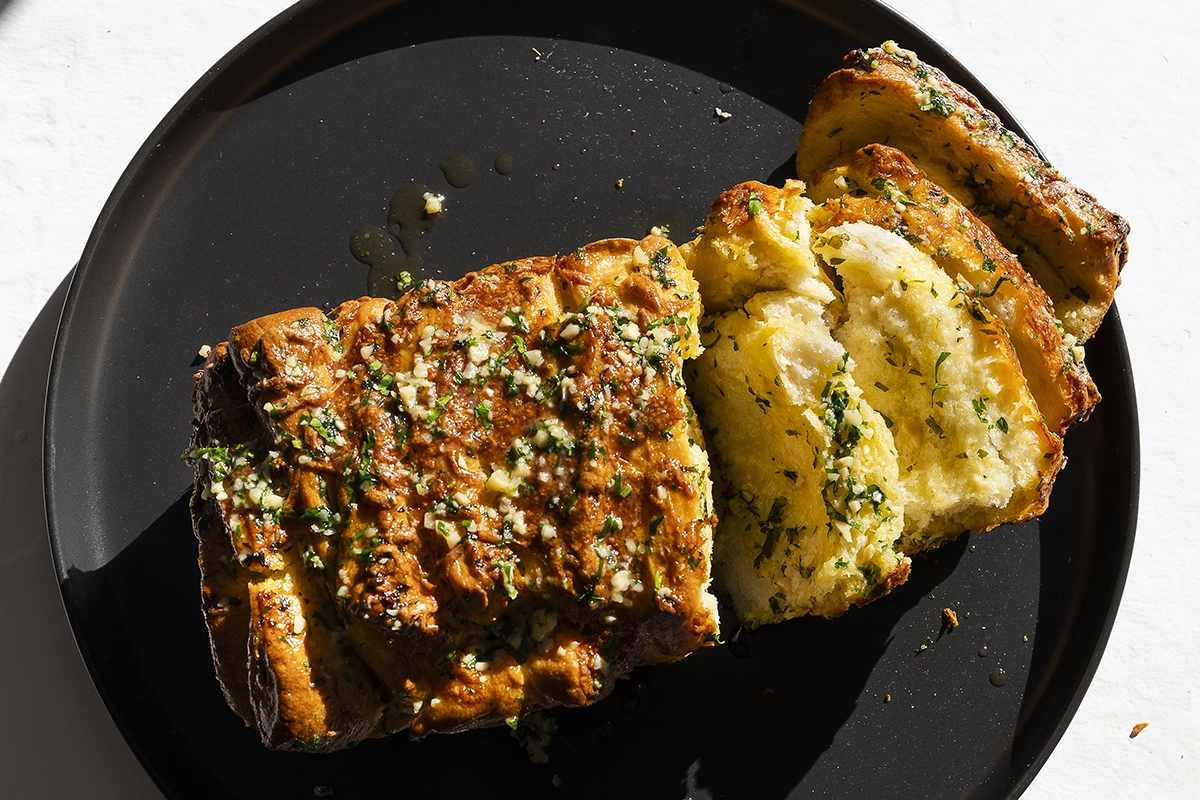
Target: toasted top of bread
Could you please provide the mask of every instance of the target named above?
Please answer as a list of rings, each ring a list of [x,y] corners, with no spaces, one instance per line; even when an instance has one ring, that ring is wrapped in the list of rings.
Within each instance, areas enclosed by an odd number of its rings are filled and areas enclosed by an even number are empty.
[[[1019,260],[1000,243],[989,228],[941,188],[928,181],[903,153],[885,145],[872,145],[841,155],[810,189],[815,196],[832,198],[809,213],[815,233],[846,222],[866,221],[899,234],[929,256],[951,279],[969,286],[972,294],[1005,325],[1034,398],[1053,432],[1062,435],[1073,425],[1085,420],[1101,397],[1082,362],[1083,346],[1066,346],[1046,293],[1028,276]]]
[[[229,346],[216,348],[197,377],[196,530],[201,542],[206,610],[219,675],[236,707],[273,747],[332,751],[372,735],[408,728],[415,735],[490,725],[545,707],[593,703],[636,665],[677,659],[716,639],[716,602],[707,591],[713,519],[707,464],[680,374],[684,357],[699,352],[697,286],[673,246],[662,237],[598,242],[563,258],[533,258],[496,265],[454,283],[429,282],[396,302],[367,298],[342,304],[328,317],[316,309],[297,309],[234,328]]]
[[[824,278],[815,261],[809,244],[810,227],[806,216],[813,203],[804,196],[804,183],[788,180],[782,190],[749,180],[717,196],[706,220],[702,235],[680,249],[701,286],[706,310],[716,313],[737,308],[757,292],[779,289],[799,289],[805,281]]]
[[[814,248],[841,276],[846,299],[846,319],[833,333],[849,352],[864,400],[887,419],[898,459],[905,523],[901,546],[907,553],[936,546],[968,529],[986,529],[1029,518],[1044,510],[1051,484],[1062,463],[1061,439],[1048,429],[1028,388],[1003,326],[966,287],[957,286],[932,260],[896,234],[862,221],[835,226],[816,238]]]
[[[1063,329],[1082,342],[1094,334],[1111,303],[1127,253],[1128,224],[1119,216],[1106,210],[1091,195],[1068,182],[1026,142],[1005,127],[978,99],[938,70],[890,42],[883,47],[850,52],[842,67],[824,80],[810,104],[797,154],[797,174],[806,181],[825,169],[840,155],[880,141],[900,149],[935,183],[943,187],[993,229],[1006,247],[1017,254],[1052,300]],[[817,203],[829,198],[814,194]]]

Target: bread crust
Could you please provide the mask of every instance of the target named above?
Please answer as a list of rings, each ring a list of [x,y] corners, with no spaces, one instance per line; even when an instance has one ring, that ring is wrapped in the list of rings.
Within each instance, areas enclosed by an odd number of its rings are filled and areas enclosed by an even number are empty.
[[[797,152],[797,174],[806,181],[825,169],[840,155],[877,142],[900,148],[935,183],[943,187],[993,229],[1007,248],[1018,255],[1053,301],[1056,315],[1066,331],[1082,342],[1094,335],[1111,303],[1128,253],[1128,222],[1101,206],[1093,196],[1068,181],[1027,143],[1009,129],[972,94],[908,51],[889,43],[884,47],[853,51],[844,58],[842,68],[825,78],[810,104]]]

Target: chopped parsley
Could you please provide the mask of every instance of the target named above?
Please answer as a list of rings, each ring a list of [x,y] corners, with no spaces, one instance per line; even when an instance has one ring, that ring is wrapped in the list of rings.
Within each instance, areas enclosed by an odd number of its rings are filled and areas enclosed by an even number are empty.
[[[927,97],[920,105],[920,110],[934,113],[936,115],[945,118],[949,118],[956,108],[949,101],[942,92],[932,86],[924,86],[920,87]]]
[[[1015,286],[1016,286],[1016,282],[1009,276],[1004,276],[997,279],[996,283],[993,287],[990,292],[982,293],[978,284],[975,288],[975,297],[980,298],[989,298],[995,295],[1001,284],[1007,281]]]
[[[622,527],[621,521],[609,514],[605,519],[603,525],[599,534],[599,538],[604,538],[608,535],[617,531]]]
[[[986,415],[986,408],[987,398],[981,396],[976,399],[972,399],[972,406],[978,418],[981,423],[988,424],[989,422]]]
[[[935,374],[934,376],[935,384],[931,392],[931,395],[937,391],[943,389],[948,388],[948,384],[939,381],[938,375],[941,365],[947,360],[951,353],[947,351],[942,351],[937,360],[935,366]]]
[[[667,272],[667,267],[670,262],[669,248],[664,246],[653,255],[650,259],[650,264],[653,277],[659,284],[666,288],[670,288],[676,286],[676,281],[670,278]]]
[[[747,204],[747,213],[750,218],[753,218],[763,211],[763,207],[761,199],[756,192],[751,192]]]
[[[491,418],[492,405],[490,401],[482,400],[476,407],[474,413],[475,417],[481,422],[486,429],[490,429],[493,425]]]
[[[501,576],[502,586],[506,595],[510,599],[515,599],[518,594],[514,573],[514,569],[511,563],[499,561],[493,561],[491,565],[499,568]]]

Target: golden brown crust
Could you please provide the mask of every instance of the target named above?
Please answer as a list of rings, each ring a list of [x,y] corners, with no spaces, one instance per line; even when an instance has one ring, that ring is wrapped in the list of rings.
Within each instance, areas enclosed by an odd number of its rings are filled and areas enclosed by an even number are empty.
[[[340,632],[330,630],[322,613],[326,605],[321,597],[310,603],[273,579],[250,583],[248,590],[250,612],[249,647],[250,696],[255,709],[256,724],[266,744],[275,748],[327,750],[374,735],[379,731],[381,711],[380,694],[372,677],[352,651],[339,643]]]
[[[745,182],[717,195],[700,236],[680,249],[703,288],[705,308],[711,314],[738,308],[757,292],[780,289],[799,290],[805,281],[819,275],[808,241],[809,227],[804,215],[813,204],[803,195],[804,183],[789,179],[781,189],[753,181]]]
[[[1066,347],[1051,310],[1050,300],[1025,271],[1021,262],[1000,243],[991,230],[947,193],[926,179],[902,152],[884,145],[871,145],[842,156],[813,183],[812,195],[829,199],[809,216],[818,233],[843,222],[864,221],[896,232],[931,257],[953,280],[964,280],[984,306],[1005,325],[1031,390],[1051,430],[1060,435],[1087,418],[1101,397],[1082,361],[1075,359],[1073,349]]]
[[[893,590],[906,582],[911,570],[911,562],[902,562],[893,570],[889,572],[868,591],[865,596],[856,597],[853,601],[854,605],[861,607],[885,596]]]
[[[1112,301],[1127,254],[1128,223],[1103,207],[1091,195],[1067,181],[1027,143],[1009,130],[972,95],[935,68],[921,62],[911,52],[893,47],[853,51],[845,57],[842,68],[825,79],[811,102],[797,153],[797,172],[804,180],[828,167],[839,155],[879,141],[903,150],[933,182],[943,187],[990,226],[1009,250],[1017,254],[1054,302],[1056,314],[1067,331],[1082,341],[1094,334]]]
[[[432,281],[395,302],[371,297],[345,303],[327,317],[317,309],[298,309],[252,321],[232,330],[229,347],[216,349],[197,378],[197,520],[206,563],[204,592],[243,598],[241,616],[208,614],[218,673],[239,713],[251,719],[269,747],[328,750],[407,727],[417,735],[497,724],[541,708],[595,702],[637,664],[675,660],[716,639],[715,604],[707,591],[713,519],[706,459],[689,437],[691,413],[680,374],[683,358],[698,351],[699,297],[692,277],[666,238],[596,242],[562,258],[532,258],[494,266],[452,284]],[[230,574],[217,585],[214,564],[228,564]],[[214,408],[238,407],[237,425]],[[340,680],[330,674],[338,663],[349,667]]]

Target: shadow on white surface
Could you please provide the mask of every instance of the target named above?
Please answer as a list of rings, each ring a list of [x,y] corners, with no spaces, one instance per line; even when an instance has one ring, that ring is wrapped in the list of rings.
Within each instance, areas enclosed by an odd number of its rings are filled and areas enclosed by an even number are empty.
[[[0,508],[0,604],[6,611],[4,658],[0,658],[0,717],[4,722],[0,751],[0,768],[6,797],[159,798],[159,793],[126,744],[97,693],[84,666],[66,618],[51,556],[42,491],[42,432],[47,375],[57,326],[70,278],[68,274],[37,316],[0,382]],[[0,0],[0,15],[10,3]]]

